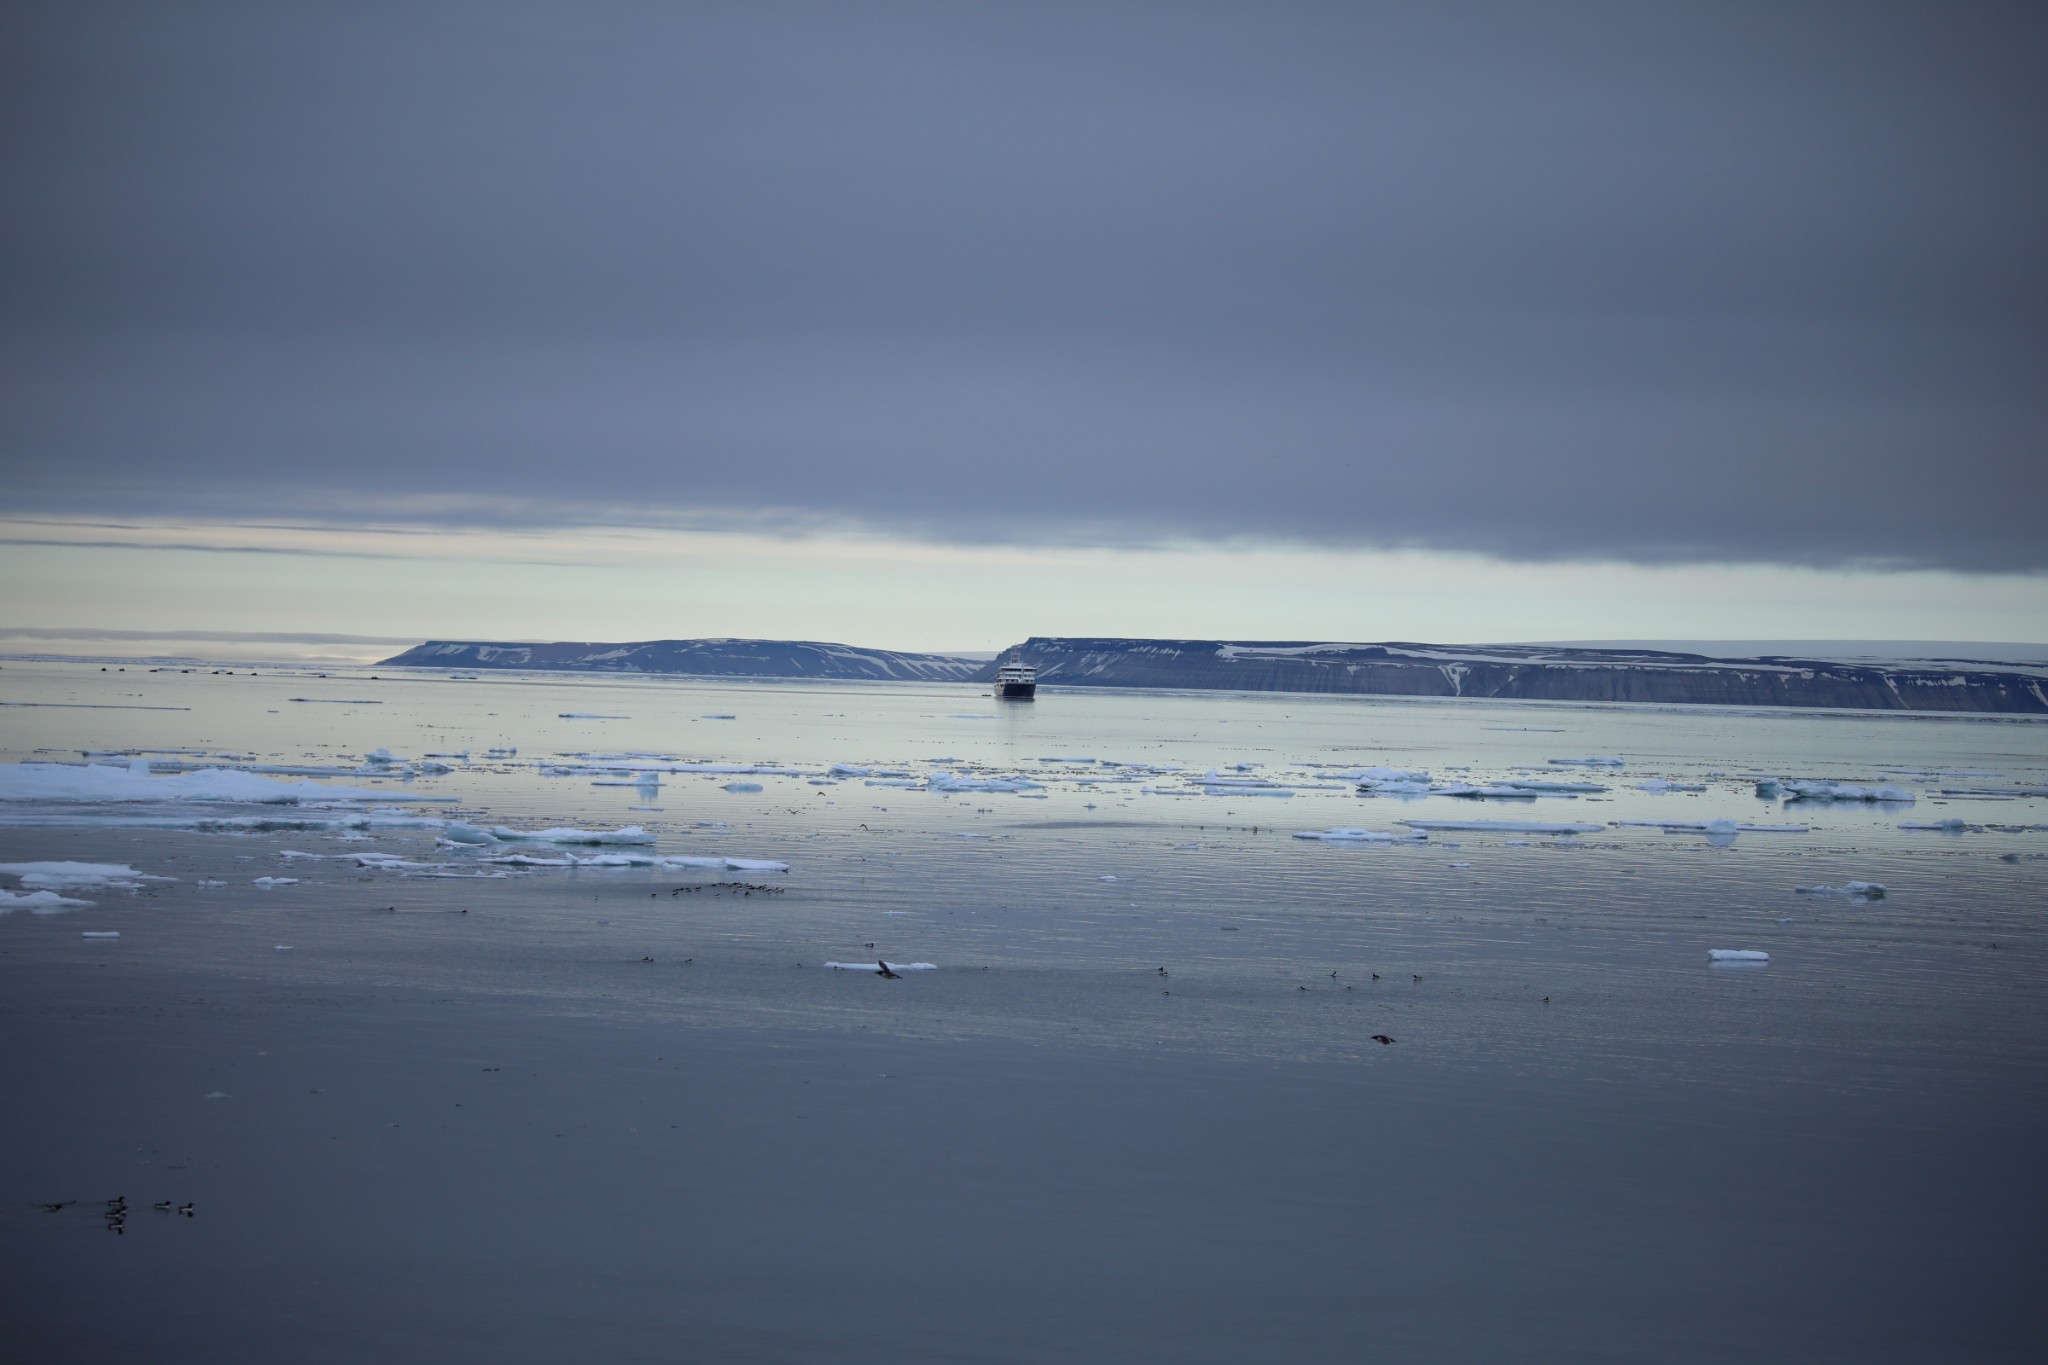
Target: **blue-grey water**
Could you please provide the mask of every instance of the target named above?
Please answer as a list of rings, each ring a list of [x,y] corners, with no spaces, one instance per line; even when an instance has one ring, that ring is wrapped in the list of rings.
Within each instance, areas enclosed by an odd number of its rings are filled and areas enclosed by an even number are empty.
[[[487,863],[513,846],[437,846],[434,827],[196,831],[190,815],[318,822],[349,811],[210,803],[0,801],[0,861],[112,861],[163,878],[58,914],[0,914],[9,1094],[1,1248],[21,1296],[0,1321],[41,1360],[146,1350],[161,1358],[680,1359],[2035,1359],[2045,1072],[2041,915],[2047,831],[2048,726],[2005,719],[1055,689],[1002,705],[972,686],[723,682],[674,679],[8,664],[0,684],[0,761],[353,770],[392,816],[521,828],[646,829],[656,852],[784,861],[787,873]],[[1438,782],[1539,777],[1607,790],[1521,801],[1361,795],[1333,774],[1374,766],[1429,770]],[[1425,843],[1332,844],[1292,836],[1341,826],[1400,833],[1411,818],[1578,822],[1587,833],[1433,832]],[[80,1208],[144,1188],[206,1189],[203,1214],[105,1231]],[[1756,782],[1779,776],[1901,787],[1911,804],[1765,800]],[[1619,822],[1722,820],[1808,828],[1716,839]],[[767,767],[776,773],[663,772],[658,786],[616,785],[625,765]],[[934,771],[1036,786],[945,794],[920,787]],[[1208,772],[1275,783],[1288,797],[1204,790]],[[892,983],[823,962],[935,963]],[[1881,882],[1880,899],[1801,895],[1794,889]],[[1767,951],[1768,965],[1710,964],[1709,949]],[[413,868],[359,868],[359,852],[401,855]]]

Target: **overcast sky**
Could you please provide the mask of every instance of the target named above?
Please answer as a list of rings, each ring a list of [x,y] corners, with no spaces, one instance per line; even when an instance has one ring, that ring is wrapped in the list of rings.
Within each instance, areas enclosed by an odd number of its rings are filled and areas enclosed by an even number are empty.
[[[73,3],[11,5],[0,19],[7,201],[0,227],[0,441],[14,541],[132,538],[133,525],[294,525],[318,548],[362,525],[580,538],[622,527],[1060,550],[1414,552],[1512,563],[1760,566],[2021,575],[2039,608],[2048,534],[2048,7],[1965,3],[1045,4]],[[1576,634],[1656,634],[1602,618]]]

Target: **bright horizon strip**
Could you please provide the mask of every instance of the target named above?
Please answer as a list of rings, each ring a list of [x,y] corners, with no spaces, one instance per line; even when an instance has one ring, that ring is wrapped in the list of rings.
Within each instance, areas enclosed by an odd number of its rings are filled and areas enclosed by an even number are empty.
[[[596,528],[467,529],[0,517],[0,576],[9,586],[0,622],[15,628],[331,633],[396,638],[619,641],[724,636],[819,640],[920,652],[999,648],[1033,635],[1464,643],[1573,638],[2038,640],[2048,636],[2048,575],[1971,575],[1940,571],[1825,570],[1767,565],[1644,565],[1582,562],[1509,563],[1461,553],[1242,544],[1137,548],[938,544],[877,536]],[[322,657],[380,658],[393,651],[325,649]]]

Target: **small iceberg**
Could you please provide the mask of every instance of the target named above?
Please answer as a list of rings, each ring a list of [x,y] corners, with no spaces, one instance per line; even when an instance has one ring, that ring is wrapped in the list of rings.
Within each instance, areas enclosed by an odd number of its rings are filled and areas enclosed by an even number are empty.
[[[827,961],[821,965],[829,969],[851,971],[861,971],[879,974],[883,967],[879,961],[859,962],[847,962]],[[889,970],[894,972],[936,970],[936,964],[925,962],[892,962],[887,964]]]
[[[1909,804],[1916,802],[1915,793],[1892,785],[1867,786],[1823,780],[1776,778],[1759,781],[1755,790],[1758,797],[1768,799],[1857,802],[1885,802]]]
[[[1741,949],[1710,949],[1707,954],[1710,960],[1718,962],[1768,962],[1770,954],[1764,951]]]
[[[1883,884],[1863,881],[1849,881],[1840,886],[1824,885],[1794,887],[1797,894],[1815,896],[1840,896],[1858,900],[1884,899],[1888,890]]]
[[[40,861],[36,862],[0,863],[0,872],[17,876],[25,890],[107,890],[140,891],[144,881],[169,881],[173,878],[143,874],[124,864],[106,864],[65,861]]]
[[[18,893],[0,890],[0,914],[5,914],[16,908],[27,908],[35,914],[55,913],[75,908],[89,908],[95,905],[93,901],[63,896],[56,892],[47,890]]]
[[[553,828],[535,831],[522,831],[498,825],[489,832],[496,840],[507,842],[534,842],[571,845],[652,845],[655,841],[654,836],[638,826],[630,826],[611,831],[594,831],[571,828]],[[449,837],[459,842],[470,842],[450,828]]]

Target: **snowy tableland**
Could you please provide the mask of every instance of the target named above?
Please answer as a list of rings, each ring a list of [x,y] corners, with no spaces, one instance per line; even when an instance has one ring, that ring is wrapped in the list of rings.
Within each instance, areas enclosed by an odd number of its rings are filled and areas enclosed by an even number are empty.
[[[1559,701],[1812,707],[1910,711],[2048,713],[2048,665],[1971,659],[1825,659],[1778,656],[1728,659],[1667,651],[1519,645],[1470,646],[1063,637],[1033,637],[1001,654],[1033,665],[1048,686],[1172,688]],[[992,681],[997,663],[815,642],[703,639],[611,644],[561,642],[548,644],[430,641],[381,662],[379,667],[489,668],[747,677]]]

